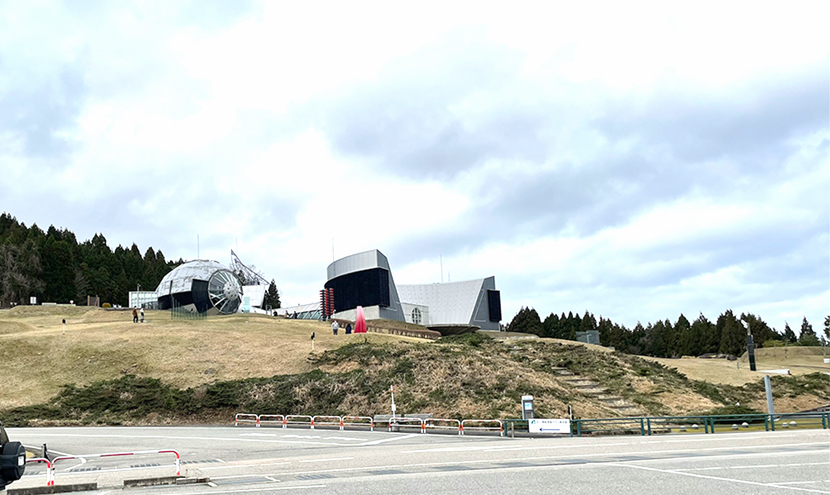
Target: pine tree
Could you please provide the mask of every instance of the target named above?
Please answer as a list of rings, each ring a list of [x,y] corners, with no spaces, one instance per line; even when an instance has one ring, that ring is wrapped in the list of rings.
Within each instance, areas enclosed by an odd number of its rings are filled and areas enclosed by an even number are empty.
[[[506,329],[510,332],[528,333],[542,336],[544,329],[540,317],[535,309],[522,307],[512,320]]]
[[[819,341],[817,336],[811,325],[804,316],[801,327],[801,332],[798,341],[800,345],[807,346],[815,346],[819,345]]]
[[[276,285],[274,280],[272,279],[268,288],[265,293],[263,300],[263,307],[267,309],[277,309],[281,307],[281,304],[279,296],[279,292]]]
[[[717,326],[720,331],[721,337],[719,352],[723,354],[729,354],[739,356],[742,352],[746,338],[746,332],[743,326],[736,318],[731,310],[728,310],[718,318]]]

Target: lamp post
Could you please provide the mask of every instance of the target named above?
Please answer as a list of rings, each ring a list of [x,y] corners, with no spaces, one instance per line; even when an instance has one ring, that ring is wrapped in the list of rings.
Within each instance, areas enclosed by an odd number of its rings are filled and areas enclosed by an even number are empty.
[[[747,336],[746,341],[750,367],[750,371],[756,371],[755,354],[755,349],[753,337],[750,330],[750,325],[748,321],[740,320],[746,328],[747,332]]]

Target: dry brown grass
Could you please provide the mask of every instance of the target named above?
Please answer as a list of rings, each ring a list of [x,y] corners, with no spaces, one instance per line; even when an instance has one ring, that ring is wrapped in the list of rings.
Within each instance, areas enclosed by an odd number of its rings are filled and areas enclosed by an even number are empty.
[[[824,364],[821,348],[797,347],[758,349],[756,353],[756,366],[757,372],[750,372],[747,355],[736,361],[729,361],[725,359],[703,359],[688,357],[680,359],[656,358],[647,358],[661,363],[670,368],[674,368],[691,379],[714,383],[739,386],[756,381],[763,377],[762,370],[779,369],[789,369],[791,374],[798,375],[819,372],[830,373],[830,364]]]
[[[97,380],[112,379],[126,373],[157,378],[179,387],[192,387],[209,382],[310,371],[311,333],[316,332],[315,349],[317,353],[360,339],[382,342],[420,339],[374,334],[333,336],[328,323],[302,320],[289,320],[258,315],[235,315],[209,318],[205,320],[172,320],[168,312],[147,310],[145,324],[132,324],[131,312],[75,307],[55,307],[33,306],[0,311],[0,409],[41,403],[53,396],[67,383],[87,384]],[[64,317],[67,321],[65,335],[61,321]]]

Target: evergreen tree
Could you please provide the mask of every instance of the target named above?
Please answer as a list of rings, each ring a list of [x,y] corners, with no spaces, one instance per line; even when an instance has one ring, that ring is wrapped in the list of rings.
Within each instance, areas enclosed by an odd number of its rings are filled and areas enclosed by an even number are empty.
[[[522,307],[512,320],[506,330],[510,332],[529,333],[541,336],[544,330],[540,317],[535,309]]]
[[[746,338],[746,332],[744,327],[736,318],[731,310],[728,310],[718,318],[717,325],[721,338],[719,352],[723,354],[740,355],[745,346]]]
[[[827,315],[824,321],[824,333],[827,340],[830,340],[830,315]]]
[[[805,346],[815,346],[819,345],[819,341],[817,336],[811,325],[805,317],[804,317],[802,322],[800,335],[799,338],[799,344]]]
[[[281,304],[278,290],[274,280],[272,279],[268,288],[265,293],[263,301],[263,307],[267,309],[277,309],[281,307]]]
[[[40,260],[35,244],[32,240],[27,240],[20,246],[9,244],[0,244],[0,305],[21,304],[28,304],[29,297],[39,294],[46,285],[40,280],[41,270]]]

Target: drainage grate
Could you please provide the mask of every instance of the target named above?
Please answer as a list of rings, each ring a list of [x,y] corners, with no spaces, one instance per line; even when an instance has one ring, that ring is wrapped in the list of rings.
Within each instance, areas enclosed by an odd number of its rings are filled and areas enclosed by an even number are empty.
[[[319,474],[311,474],[301,475],[297,476],[297,479],[304,480],[308,480],[329,479],[334,477],[334,476],[330,474],[321,473]]]

